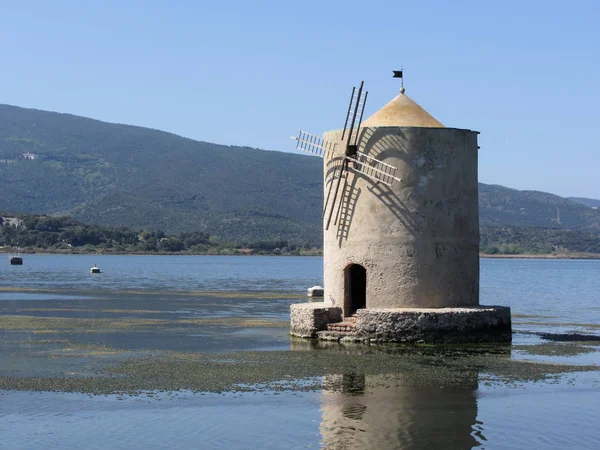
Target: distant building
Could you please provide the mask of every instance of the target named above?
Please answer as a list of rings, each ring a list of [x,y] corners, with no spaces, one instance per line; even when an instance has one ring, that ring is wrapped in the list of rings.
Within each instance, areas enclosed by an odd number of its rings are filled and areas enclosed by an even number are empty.
[[[29,153],[31,152],[27,152],[22,154],[23,158],[31,160],[34,160],[39,157],[38,156],[37,154]]]
[[[11,217],[0,217],[0,225],[7,226],[19,227],[21,225],[22,221],[22,220],[17,218]]]

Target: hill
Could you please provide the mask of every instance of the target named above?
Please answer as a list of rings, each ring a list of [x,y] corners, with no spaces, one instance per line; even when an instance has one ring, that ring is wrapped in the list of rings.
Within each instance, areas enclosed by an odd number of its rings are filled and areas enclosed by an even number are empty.
[[[588,207],[595,208],[600,208],[600,200],[596,199],[592,199],[579,197],[569,197],[569,199],[576,202]]]
[[[321,239],[320,218],[315,212],[321,209],[322,170],[320,161],[308,156],[266,151],[245,147],[234,147],[194,141],[161,131],[132,126],[112,124],[70,115],[0,105],[0,210],[71,215],[83,222],[164,230],[169,233],[188,231],[209,231],[228,240],[257,240],[267,236],[271,239],[282,237],[297,243],[319,244]]]
[[[482,225],[512,225],[524,227],[538,227],[590,231],[600,230],[600,211],[592,209],[572,200],[551,194],[537,191],[521,191],[500,186],[480,184],[479,189],[480,220]]]
[[[309,156],[200,142],[156,130],[127,125],[113,124],[71,115],[0,105],[0,205],[0,209],[40,214],[69,215],[86,223],[164,231],[170,234],[185,232],[206,232],[230,242],[255,242],[261,240],[283,240],[306,247],[321,244],[322,168],[320,159]],[[538,227],[593,232],[600,230],[600,212],[575,201],[543,192],[515,190],[500,186],[480,184],[480,213],[482,226]]]
[[[493,254],[548,254],[553,253],[568,254],[577,253],[600,254],[600,233],[532,227],[500,226],[481,226],[481,234],[480,249],[482,253]]]

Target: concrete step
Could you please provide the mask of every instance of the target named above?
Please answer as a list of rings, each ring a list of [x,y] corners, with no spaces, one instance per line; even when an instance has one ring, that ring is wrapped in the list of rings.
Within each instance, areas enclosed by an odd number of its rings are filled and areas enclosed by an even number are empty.
[[[360,337],[353,332],[339,331],[331,331],[326,330],[318,332],[318,336],[320,340],[328,341],[347,342],[368,342],[368,338]]]
[[[332,323],[327,325],[327,331],[346,332],[353,332],[356,330],[356,326],[355,322],[351,322],[345,321],[344,322]]]

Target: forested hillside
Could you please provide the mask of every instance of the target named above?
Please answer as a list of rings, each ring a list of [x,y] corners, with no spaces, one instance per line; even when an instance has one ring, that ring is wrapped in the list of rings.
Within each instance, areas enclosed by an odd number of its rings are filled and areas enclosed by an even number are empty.
[[[0,105],[0,210],[71,216],[86,223],[110,226],[126,226],[169,233],[196,232],[209,233],[229,242],[253,242],[263,240],[282,240],[304,247],[321,246],[322,169],[321,160],[315,157],[195,141],[164,132],[140,127],[107,123],[71,115]],[[520,191],[495,185],[480,184],[480,214],[482,226],[538,227],[595,233],[600,230],[600,211],[580,202],[537,191]]]
[[[500,186],[480,184],[479,188],[480,224],[489,225],[505,225],[528,226],[591,231],[600,230],[600,211],[592,209],[572,200],[548,193],[536,191],[521,191]]]
[[[528,227],[502,226],[481,226],[481,234],[480,249],[482,253],[491,254],[541,254],[560,253],[564,254],[573,253],[600,253],[600,233],[594,233],[581,231]]]
[[[169,233],[188,231],[210,231],[229,241],[285,238],[298,243],[319,244],[321,239],[319,210],[321,206],[321,161],[313,157],[241,147],[232,147],[190,140],[169,133],[132,126],[112,124],[70,115],[0,105],[0,209],[33,213],[68,214],[84,222],[164,230]],[[27,153],[34,156],[33,160],[22,156]]]
[[[305,249],[287,241],[277,240],[232,243],[223,241],[207,233],[199,232],[184,232],[177,235],[168,235],[161,231],[138,230],[126,227],[109,227],[84,224],[68,217],[43,216],[27,214],[17,214],[0,211],[0,249],[10,252],[20,249],[27,251],[41,251],[77,253],[113,252],[128,253],[156,253],[233,254],[290,254],[294,255],[319,253],[317,249]]]

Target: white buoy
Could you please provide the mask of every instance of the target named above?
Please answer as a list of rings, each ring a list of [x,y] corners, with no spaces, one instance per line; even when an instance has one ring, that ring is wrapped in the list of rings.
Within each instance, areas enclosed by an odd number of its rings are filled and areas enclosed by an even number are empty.
[[[100,268],[95,265],[97,264],[94,264],[94,265],[90,270],[91,273],[101,273],[101,272]]]

